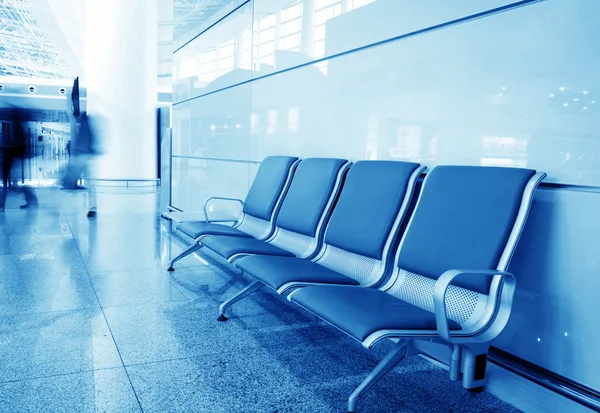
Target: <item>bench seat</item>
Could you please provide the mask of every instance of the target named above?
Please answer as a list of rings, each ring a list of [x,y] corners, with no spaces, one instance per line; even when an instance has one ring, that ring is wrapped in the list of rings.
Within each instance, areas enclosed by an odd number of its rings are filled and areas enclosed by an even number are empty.
[[[252,236],[233,227],[220,224],[196,221],[191,221],[185,222],[179,225],[177,229],[193,239],[195,239],[202,235],[225,235],[248,238],[252,238]]]
[[[381,330],[432,330],[432,337],[437,335],[435,314],[400,300],[380,290],[342,286],[310,286],[294,291],[291,296],[297,304],[314,314],[325,319],[331,324],[359,341],[363,341],[370,335]],[[460,325],[450,319],[449,326],[451,330],[460,330]]]
[[[240,259],[236,262],[236,266],[263,283],[276,290],[289,283],[318,283],[348,285],[359,285],[359,281],[329,269],[310,260],[295,258],[291,258],[272,256],[251,255]]]
[[[245,238],[233,236],[217,235],[219,236],[209,236],[203,239],[203,245],[223,257],[230,257],[236,254],[244,253],[247,254],[261,254],[279,256],[293,257],[296,256],[292,253],[269,243],[252,238]]]
[[[170,260],[168,271],[174,271],[174,263],[198,250],[203,246],[202,237],[222,235],[249,238],[266,239],[273,233],[276,216],[299,162],[298,157],[276,156],[269,156],[262,161],[245,201],[233,198],[217,197],[209,197],[204,204],[204,220],[178,220],[176,213],[172,219],[179,224],[175,227],[180,232],[193,239],[192,243],[178,255]],[[220,201],[239,202],[242,206],[242,215],[231,227],[212,221],[208,215],[208,204],[212,201]],[[197,213],[186,213],[191,216],[197,216]],[[169,218],[170,214],[167,213],[162,215]]]

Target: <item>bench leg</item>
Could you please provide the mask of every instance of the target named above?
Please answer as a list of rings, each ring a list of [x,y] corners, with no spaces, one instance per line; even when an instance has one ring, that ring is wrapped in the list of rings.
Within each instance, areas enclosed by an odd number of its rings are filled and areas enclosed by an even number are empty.
[[[486,383],[487,357],[489,346],[471,348],[464,346],[463,351],[462,369],[463,377],[463,387],[471,391],[480,391]]]
[[[350,396],[348,400],[348,413],[356,413],[357,409],[357,404],[360,397],[367,391],[380,379],[386,374],[402,360],[407,356],[408,350],[407,348],[408,340],[401,340],[396,345],[375,368],[359,386],[355,390]]]
[[[449,367],[449,376],[450,380],[455,381],[460,380],[461,376],[462,349],[460,345],[456,344],[453,347]]]
[[[170,267],[169,265],[168,271],[174,271],[174,266],[173,268],[174,263],[178,261],[196,251],[202,247],[198,241],[194,241],[193,244],[177,256],[173,258],[170,262]]]
[[[217,319],[219,321],[225,321],[228,319],[224,315],[225,311],[235,303],[239,301],[257,291],[265,285],[260,281],[255,281],[242,290],[237,294],[228,300],[222,303],[219,307],[219,315]]]

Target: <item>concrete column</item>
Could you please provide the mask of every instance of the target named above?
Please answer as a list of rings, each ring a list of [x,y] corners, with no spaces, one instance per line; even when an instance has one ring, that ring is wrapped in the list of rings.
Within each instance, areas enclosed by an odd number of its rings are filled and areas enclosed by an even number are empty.
[[[156,129],[157,87],[157,2],[145,0],[86,0],[85,71],[82,83],[87,89],[87,113],[104,119],[101,130],[101,144],[104,154],[97,162],[93,176],[97,178],[112,179],[153,179],[157,177],[157,133]]]

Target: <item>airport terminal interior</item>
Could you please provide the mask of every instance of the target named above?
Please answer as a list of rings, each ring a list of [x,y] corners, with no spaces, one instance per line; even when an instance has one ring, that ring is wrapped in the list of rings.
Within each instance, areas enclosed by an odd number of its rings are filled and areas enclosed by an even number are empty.
[[[373,413],[583,413],[600,411],[599,255],[600,235],[600,0],[0,0],[0,365],[0,412]]]

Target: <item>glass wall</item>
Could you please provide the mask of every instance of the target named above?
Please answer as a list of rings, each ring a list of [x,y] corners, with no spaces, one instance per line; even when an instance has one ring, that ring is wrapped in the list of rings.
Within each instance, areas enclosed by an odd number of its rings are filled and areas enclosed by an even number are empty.
[[[520,282],[512,320],[496,345],[513,355],[599,391],[600,379],[593,366],[600,364],[600,355],[594,350],[600,343],[600,335],[593,323],[600,265],[594,250],[600,243],[600,227],[593,211],[600,207],[600,68],[600,55],[593,39],[600,39],[600,2],[593,0],[498,1],[442,0],[255,0],[236,3],[236,8],[209,28],[198,26],[201,35],[174,54],[177,94],[174,105],[173,156],[173,206],[185,210],[197,209],[209,195],[244,197],[259,163],[267,155],[332,156],[350,159],[392,159],[417,161],[427,165],[462,164],[528,167],[548,172],[548,184],[535,198],[533,211],[511,267]]]

